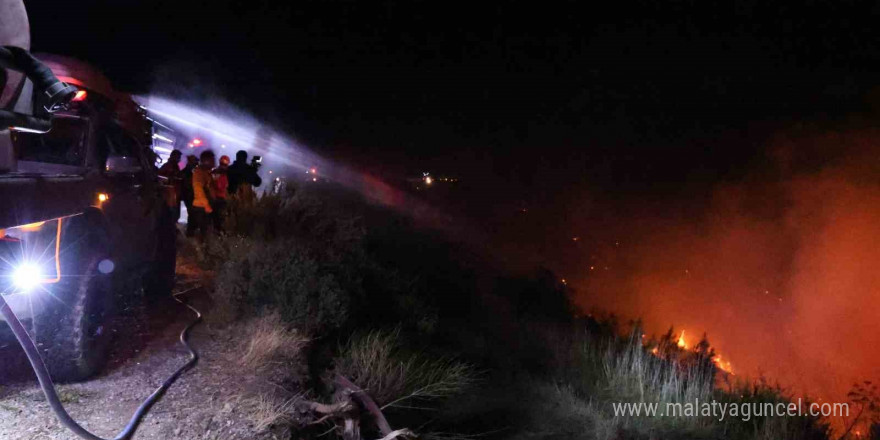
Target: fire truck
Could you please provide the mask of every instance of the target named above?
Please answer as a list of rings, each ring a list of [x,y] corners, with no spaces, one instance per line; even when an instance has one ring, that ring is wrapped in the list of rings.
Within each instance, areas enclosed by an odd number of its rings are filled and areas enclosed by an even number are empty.
[[[75,59],[49,55],[31,55],[27,17],[22,0],[0,0],[0,146],[0,293],[34,339],[55,381],[78,381],[97,373],[105,362],[112,331],[109,324],[117,306],[136,298],[151,298],[169,292],[174,280],[175,248],[175,224],[165,196],[173,189],[156,174],[156,158],[151,148],[152,125],[144,110],[128,95],[114,89],[110,81],[94,67]],[[11,339],[6,325],[0,325],[0,340]]]

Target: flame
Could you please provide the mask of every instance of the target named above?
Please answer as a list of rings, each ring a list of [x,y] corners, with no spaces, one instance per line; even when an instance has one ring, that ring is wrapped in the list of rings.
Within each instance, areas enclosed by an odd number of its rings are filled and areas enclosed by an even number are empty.
[[[677,345],[681,348],[684,349],[688,349],[687,344],[684,338],[685,333],[683,330],[677,341]]]
[[[731,363],[723,360],[721,354],[716,354],[713,360],[717,368],[731,375],[734,375],[733,369]]]
[[[712,360],[718,369],[734,376],[733,368],[731,362],[723,359],[722,355],[716,353]],[[675,344],[680,348],[686,350],[690,348],[685,338],[685,331],[682,331]],[[659,350],[658,346],[651,349],[651,355],[660,356]],[[715,349],[710,347],[711,349]]]

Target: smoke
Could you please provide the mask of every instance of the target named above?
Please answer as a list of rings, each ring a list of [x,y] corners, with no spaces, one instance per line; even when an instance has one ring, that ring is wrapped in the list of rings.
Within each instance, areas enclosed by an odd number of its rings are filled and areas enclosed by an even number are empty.
[[[877,379],[880,362],[880,267],[880,152],[875,141],[880,133],[865,128],[839,132],[794,128],[767,141],[767,159],[744,180],[716,185],[708,202],[694,201],[698,210],[681,201],[630,209],[628,216],[609,228],[605,237],[612,237],[616,244],[596,251],[584,266],[576,300],[585,309],[599,308],[629,317],[641,317],[649,331],[660,334],[673,325],[678,331],[686,330],[691,344],[705,331],[712,345],[731,362],[738,376],[763,376],[799,393],[843,402],[854,381]]]

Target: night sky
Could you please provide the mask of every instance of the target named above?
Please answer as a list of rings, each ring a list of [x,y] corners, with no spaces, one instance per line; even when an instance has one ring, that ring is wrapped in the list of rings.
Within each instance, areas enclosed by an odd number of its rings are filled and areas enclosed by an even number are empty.
[[[577,174],[603,162],[620,171],[604,183],[675,181],[693,170],[724,176],[753,160],[757,149],[748,142],[772,125],[795,120],[834,117],[860,107],[877,74],[878,42],[873,31],[876,6],[842,6],[838,1],[804,6],[767,5],[757,1],[719,2],[527,2],[494,4],[437,2],[215,1],[85,2],[59,8],[60,2],[29,1],[35,51],[69,54],[100,65],[120,88],[137,92],[164,91],[179,86],[203,96],[215,95],[276,121],[320,153],[369,166],[392,166],[395,170],[446,169],[467,162],[470,173],[491,173],[528,190],[546,175]]]

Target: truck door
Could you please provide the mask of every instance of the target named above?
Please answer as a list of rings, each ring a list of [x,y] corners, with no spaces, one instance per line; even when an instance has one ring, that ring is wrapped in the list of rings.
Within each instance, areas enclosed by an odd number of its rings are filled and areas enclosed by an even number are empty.
[[[105,178],[108,200],[102,203],[102,209],[108,219],[115,262],[129,268],[134,268],[150,261],[155,247],[155,239],[153,235],[154,219],[157,215],[157,191],[149,175],[151,164],[145,163],[142,153],[143,148],[134,137],[114,122],[108,122],[97,134],[98,138],[96,144],[99,164],[103,164],[102,172]]]

